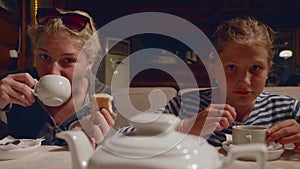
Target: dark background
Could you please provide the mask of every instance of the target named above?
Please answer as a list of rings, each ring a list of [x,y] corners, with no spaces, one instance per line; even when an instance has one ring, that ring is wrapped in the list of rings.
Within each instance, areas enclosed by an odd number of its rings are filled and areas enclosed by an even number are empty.
[[[77,9],[87,11],[94,18],[98,28],[114,20],[129,14],[133,14],[139,12],[162,12],[172,14],[183,18],[194,24],[199,28],[210,38],[217,25],[224,21],[237,16],[252,16],[264,22],[272,27],[278,34],[277,45],[278,49],[283,49],[287,48],[293,50],[293,57],[286,59],[278,57],[278,54],[275,55],[275,64],[273,73],[281,79],[279,85],[284,85],[288,77],[295,75],[300,75],[300,0],[228,0],[224,1],[218,0],[109,0],[105,1],[91,0],[38,0],[34,1],[18,0],[0,0],[16,3],[14,12],[6,12],[0,9],[0,54],[1,60],[0,69],[1,73],[19,68],[34,66],[30,44],[26,35],[26,25],[34,22],[34,6],[43,7],[63,8],[73,10]],[[210,85],[207,78],[206,72],[200,60],[196,61],[191,61],[186,58],[186,52],[191,50],[183,44],[169,37],[153,34],[145,34],[127,38],[130,42],[130,52],[132,53],[143,48],[155,47],[165,49],[176,54],[181,58],[188,63],[195,75],[199,81],[199,86],[206,86]],[[137,75],[131,85],[134,86],[176,86],[173,79],[166,73],[155,70],[150,70]],[[19,56],[17,65],[16,60],[9,57],[8,52],[9,49],[18,49]],[[37,1],[37,4],[32,3]]]

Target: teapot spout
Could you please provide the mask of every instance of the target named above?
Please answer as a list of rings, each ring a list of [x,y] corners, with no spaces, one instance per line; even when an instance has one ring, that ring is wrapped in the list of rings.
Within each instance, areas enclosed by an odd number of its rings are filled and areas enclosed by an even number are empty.
[[[88,162],[94,151],[94,150],[90,142],[84,132],[80,130],[75,130],[77,131],[63,131],[56,134],[57,137],[62,139],[66,141],[70,150],[72,158],[72,161],[73,169],[84,169],[87,167],[88,163]]]

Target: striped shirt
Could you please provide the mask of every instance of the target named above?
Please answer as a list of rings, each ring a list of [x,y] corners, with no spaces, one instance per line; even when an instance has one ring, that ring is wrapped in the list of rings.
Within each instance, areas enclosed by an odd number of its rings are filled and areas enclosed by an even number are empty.
[[[266,92],[262,92],[257,98],[254,107],[251,112],[248,118],[243,122],[238,122],[238,124],[245,125],[257,125],[262,126],[269,127],[278,122],[288,119],[295,119],[300,124],[300,102],[293,98],[286,96],[273,93]],[[170,100],[166,106],[165,105],[164,113],[174,114],[179,117],[183,119],[190,118],[200,112],[211,104],[211,89],[206,89],[208,90],[194,91],[185,93],[181,96],[177,96]],[[215,131],[210,136],[206,136],[209,143],[215,146],[221,146],[222,142],[226,141],[226,134],[232,134],[232,125],[228,128],[221,131]]]

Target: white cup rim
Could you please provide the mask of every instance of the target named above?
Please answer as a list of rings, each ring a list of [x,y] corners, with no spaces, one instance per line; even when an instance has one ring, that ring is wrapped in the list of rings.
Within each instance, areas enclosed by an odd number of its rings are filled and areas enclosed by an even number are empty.
[[[239,130],[265,130],[268,128],[264,126],[249,125],[236,125],[238,126],[233,126],[232,129]]]

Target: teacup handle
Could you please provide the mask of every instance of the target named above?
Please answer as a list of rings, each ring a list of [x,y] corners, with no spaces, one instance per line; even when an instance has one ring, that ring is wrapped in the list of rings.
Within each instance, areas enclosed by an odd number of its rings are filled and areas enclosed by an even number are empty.
[[[31,88],[32,93],[34,96],[38,96],[36,92],[35,91],[35,86],[32,90]]]
[[[254,143],[252,141],[252,135],[246,135],[245,137],[247,138],[250,144]]]
[[[35,79],[36,82],[32,90],[32,87],[31,89],[32,93],[34,96],[38,96],[38,94],[36,92],[36,88],[38,81]]]
[[[223,163],[223,167],[225,168],[231,164],[232,162],[233,161],[241,157],[246,156],[252,156],[256,158],[256,161],[258,165],[258,169],[264,169],[267,159],[267,147],[265,144],[261,143],[253,143],[255,144],[247,145],[238,145],[231,147],[228,151],[227,157],[224,159]],[[245,153],[246,152],[248,153]]]

